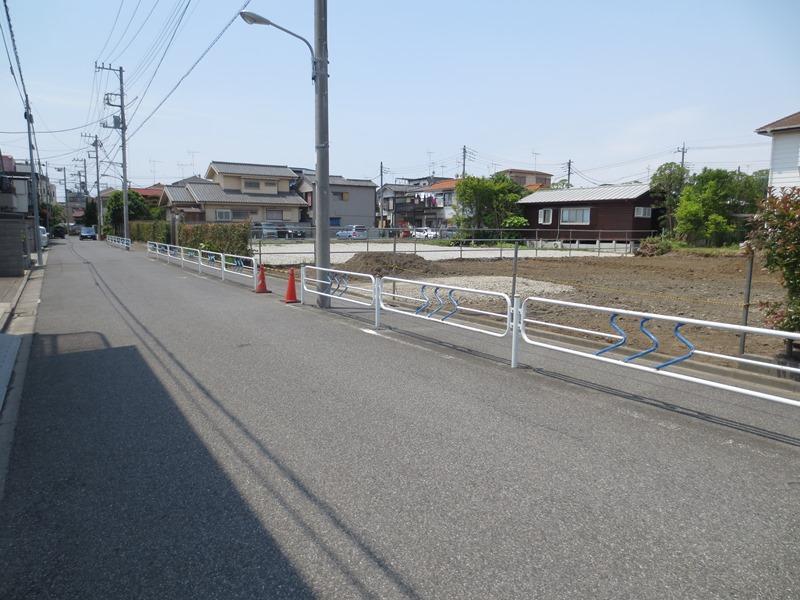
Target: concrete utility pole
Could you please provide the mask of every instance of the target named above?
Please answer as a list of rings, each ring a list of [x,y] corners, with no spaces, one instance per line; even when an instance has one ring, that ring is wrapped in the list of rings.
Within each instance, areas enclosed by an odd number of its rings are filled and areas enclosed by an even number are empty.
[[[33,130],[33,118],[28,97],[26,92],[25,97],[25,110],[24,114],[27,124],[27,133],[29,149],[30,165],[30,191],[33,211],[34,231],[34,241],[37,254],[37,264],[41,267],[43,260],[41,238],[39,228],[40,224],[39,209],[38,186],[38,179],[34,162],[32,128]]]
[[[571,182],[572,164],[573,162],[570,158],[567,163],[567,187],[571,187]]]
[[[681,160],[680,164],[681,168],[684,168],[685,164],[685,157],[687,150],[685,142],[683,142],[681,147],[676,148],[676,152],[681,152]]]
[[[121,140],[122,162],[122,182],[123,204],[123,237],[129,238],[128,182],[127,171],[127,127],[125,113],[124,76],[124,69],[120,66],[117,70],[104,64],[98,67],[95,63],[96,70],[108,70],[117,73],[119,80],[119,94],[106,94],[106,104],[112,106],[120,108],[120,115],[118,120],[115,116],[113,127],[103,124],[104,127],[116,128],[120,130]],[[111,95],[118,95],[120,99],[120,104],[114,104],[107,98]]]
[[[95,159],[96,167],[96,194],[97,212],[98,224],[97,228],[98,236],[100,236],[102,232],[103,220],[103,215],[102,204],[100,196],[100,172],[99,149],[102,145],[95,133],[94,139],[91,145],[94,149],[94,154],[93,158]],[[91,151],[88,155],[92,158]],[[91,137],[84,134],[83,137]]]
[[[257,14],[247,11],[240,12],[240,16],[246,23],[272,26],[302,41],[310,50],[312,61],[312,79],[315,84],[315,125],[316,159],[316,187],[314,195],[315,253],[315,265],[322,270],[330,268],[329,204],[330,198],[329,173],[328,85],[327,9],[327,0],[315,0],[314,18],[315,22],[315,37],[313,46],[303,37]],[[320,279],[325,280],[317,286],[321,292],[328,293],[330,286],[327,282],[327,276],[324,271]],[[328,297],[320,295],[317,301],[319,307],[326,308],[331,305]]]
[[[69,235],[69,228],[71,221],[71,213],[69,205],[67,185],[67,175],[68,175],[66,166],[64,167],[56,167],[56,171],[63,172],[64,178],[64,182],[65,210],[65,214],[66,226],[67,230],[66,235]]]
[[[383,195],[383,186],[384,166],[381,160],[380,167],[380,185],[379,189],[380,193],[379,205],[379,209],[380,227],[383,228],[384,226],[384,218]]]
[[[327,12],[327,0],[315,0],[314,18],[315,40],[314,46],[315,68],[315,79],[316,168],[317,191],[314,208],[316,225],[317,268],[330,268],[329,201],[330,203],[329,172],[328,80]],[[318,307],[328,309],[331,300],[324,296],[318,296]],[[330,287],[320,283],[321,291],[328,293]]]
[[[466,172],[466,166],[467,150],[466,145],[462,146],[462,173],[461,175],[462,179],[465,178]]]

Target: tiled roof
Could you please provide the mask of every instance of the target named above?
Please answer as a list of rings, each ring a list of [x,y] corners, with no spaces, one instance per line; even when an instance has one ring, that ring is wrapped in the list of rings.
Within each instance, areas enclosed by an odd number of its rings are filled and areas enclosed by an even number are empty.
[[[456,179],[449,179],[449,180],[437,182],[427,188],[432,191],[450,190],[455,188],[457,181]]]
[[[170,185],[163,187],[163,195],[165,195],[169,204],[173,205],[178,204],[187,204],[192,205],[196,204],[195,200],[189,193],[185,186]]]
[[[275,195],[234,193],[225,191],[216,183],[199,184],[191,183],[186,186],[187,191],[196,202],[202,204],[242,204],[266,206],[307,206],[306,201],[294,192],[286,192]]]
[[[756,133],[764,135],[770,135],[773,131],[797,129],[800,129],[800,112],[795,113],[768,124],[756,130]]]
[[[586,188],[547,189],[535,192],[519,200],[518,204],[566,203],[575,202],[585,202],[623,200],[635,199],[649,192],[650,188],[649,184],[627,184],[623,185],[602,186]]]
[[[194,175],[187,178],[181,179],[169,185],[178,186],[184,186],[189,183],[205,183],[210,181],[201,177]]]
[[[209,166],[209,169],[213,169],[222,174],[276,177],[296,178],[296,174],[286,166],[244,163],[239,163],[216,161],[212,161]]]

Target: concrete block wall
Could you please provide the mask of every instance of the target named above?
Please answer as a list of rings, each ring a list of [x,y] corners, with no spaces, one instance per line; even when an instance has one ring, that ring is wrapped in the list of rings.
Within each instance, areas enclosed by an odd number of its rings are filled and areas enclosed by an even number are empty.
[[[24,274],[26,259],[23,253],[23,245],[26,238],[26,222],[23,220],[8,220],[0,219],[0,277],[18,277]]]

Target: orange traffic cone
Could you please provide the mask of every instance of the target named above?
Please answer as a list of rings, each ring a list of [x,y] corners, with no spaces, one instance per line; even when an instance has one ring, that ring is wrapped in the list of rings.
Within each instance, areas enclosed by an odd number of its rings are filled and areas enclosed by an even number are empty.
[[[289,274],[287,284],[287,289],[285,297],[285,303],[299,303],[296,293],[296,285],[295,280],[294,269],[290,267]]]
[[[260,265],[258,270],[257,283],[255,290],[254,289],[255,293],[272,293],[268,289],[266,284],[265,269],[264,265]]]

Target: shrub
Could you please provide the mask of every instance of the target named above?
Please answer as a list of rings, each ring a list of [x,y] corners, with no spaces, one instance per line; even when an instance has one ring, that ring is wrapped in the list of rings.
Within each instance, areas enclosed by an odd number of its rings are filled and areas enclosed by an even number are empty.
[[[643,239],[636,251],[637,256],[651,257],[665,254],[669,252],[673,249],[672,241],[665,237],[652,236]]]
[[[251,256],[250,241],[250,231],[251,227],[249,222],[242,223],[209,223],[194,225],[180,225],[178,233],[178,243],[182,246],[244,256]]]
[[[763,253],[765,266],[770,272],[779,272],[788,297],[784,303],[775,303],[767,308],[767,315],[770,326],[789,331],[800,331],[800,188],[788,188],[781,190],[771,189],[768,197],[761,202],[757,213],[753,219],[751,239]]]
[[[130,237],[131,241],[144,241],[142,242],[153,241],[163,243],[169,242],[169,224],[165,221],[133,221],[129,223]]]

